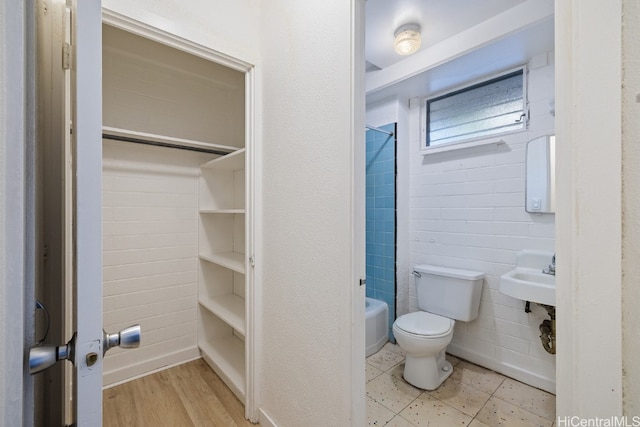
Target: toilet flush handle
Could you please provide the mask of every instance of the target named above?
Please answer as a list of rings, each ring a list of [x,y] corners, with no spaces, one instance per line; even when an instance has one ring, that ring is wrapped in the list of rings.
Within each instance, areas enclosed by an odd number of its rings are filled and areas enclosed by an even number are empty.
[[[421,276],[421,274],[419,272],[415,271],[412,272],[412,273],[416,278],[420,278]]]

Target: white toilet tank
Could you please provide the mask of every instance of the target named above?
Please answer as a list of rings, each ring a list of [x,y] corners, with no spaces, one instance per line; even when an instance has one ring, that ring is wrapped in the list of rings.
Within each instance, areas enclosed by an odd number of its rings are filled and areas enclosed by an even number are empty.
[[[423,311],[462,321],[470,321],[477,318],[481,295],[484,273],[473,271],[422,264],[414,267],[414,273],[416,280],[416,286],[418,306]]]

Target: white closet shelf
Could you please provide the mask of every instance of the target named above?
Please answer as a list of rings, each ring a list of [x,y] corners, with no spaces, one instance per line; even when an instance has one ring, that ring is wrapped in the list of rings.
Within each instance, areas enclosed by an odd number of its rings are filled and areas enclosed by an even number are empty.
[[[242,274],[246,274],[245,261],[245,254],[236,252],[220,252],[216,253],[200,253],[199,258],[209,262],[217,264]]]
[[[202,355],[205,360],[232,390],[240,400],[244,402],[245,388],[245,350],[244,343],[239,339],[232,335],[212,341],[201,341],[199,345]]]
[[[201,296],[200,295],[199,300],[200,305],[228,324],[244,336],[246,333],[245,310],[245,299],[235,294],[226,294],[213,297]]]
[[[201,209],[198,211],[202,214],[245,214],[246,210],[244,209]]]
[[[245,155],[246,149],[238,149],[231,153],[217,158],[212,160],[205,163],[200,166],[203,169],[208,169],[225,170],[232,171],[245,169]]]
[[[224,145],[213,143],[180,138],[131,130],[113,127],[103,126],[102,129],[102,134],[112,135],[117,137],[121,137],[141,140],[181,146],[205,149],[214,149],[224,151],[229,153],[238,151],[238,147]]]

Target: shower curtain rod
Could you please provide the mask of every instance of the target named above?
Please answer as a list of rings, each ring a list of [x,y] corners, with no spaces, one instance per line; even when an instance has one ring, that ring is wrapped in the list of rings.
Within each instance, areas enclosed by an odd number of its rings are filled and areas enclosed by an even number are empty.
[[[107,133],[102,133],[102,138],[105,139],[134,143],[148,145],[192,151],[213,154],[222,155],[226,155],[230,153],[228,151],[224,151],[212,149],[195,147],[187,146],[164,142],[150,140],[119,135],[115,135]]]
[[[370,130],[372,130],[386,134],[390,136],[394,136],[394,132],[392,132],[372,126],[368,125],[365,125],[366,128]]]

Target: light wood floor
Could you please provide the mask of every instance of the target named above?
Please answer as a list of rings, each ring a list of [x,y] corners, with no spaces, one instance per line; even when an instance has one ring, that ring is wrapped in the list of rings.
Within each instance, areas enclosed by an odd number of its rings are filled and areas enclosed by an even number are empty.
[[[259,426],[244,419],[244,406],[203,360],[200,359],[107,389],[103,393],[103,427],[110,427],[141,427],[150,426],[156,427],[165,426],[169,427],[218,426],[224,427],[241,426]]]

